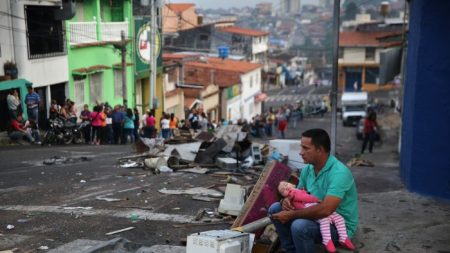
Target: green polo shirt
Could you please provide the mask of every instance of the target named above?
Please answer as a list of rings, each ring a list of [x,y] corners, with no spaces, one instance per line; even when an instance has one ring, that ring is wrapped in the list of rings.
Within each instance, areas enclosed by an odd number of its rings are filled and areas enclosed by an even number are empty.
[[[302,169],[298,186],[299,189],[303,188],[311,194],[324,201],[325,196],[332,196],[340,198],[341,202],[336,211],[338,213],[345,219],[348,236],[353,238],[353,235],[356,230],[359,218],[358,217],[358,207],[357,192],[354,178],[350,170],[345,165],[332,155],[330,155],[324,167],[316,177],[313,165],[310,164]]]

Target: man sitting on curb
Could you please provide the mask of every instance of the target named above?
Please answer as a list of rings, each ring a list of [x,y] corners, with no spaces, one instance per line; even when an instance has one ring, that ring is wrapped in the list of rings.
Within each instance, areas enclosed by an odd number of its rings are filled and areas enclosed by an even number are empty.
[[[345,220],[346,227],[349,237],[352,238],[356,230],[358,222],[358,212],[357,193],[354,179],[350,170],[334,156],[330,154],[330,139],[326,131],[322,129],[312,129],[303,133],[301,139],[301,149],[300,154],[307,165],[301,172],[299,183],[297,188],[301,189],[303,188],[312,195],[322,201],[317,205],[302,209],[295,210],[290,200],[286,198],[272,205],[269,209],[269,213],[278,233],[282,246],[287,253],[315,253],[315,244],[322,241],[319,224],[317,220],[328,216],[335,211],[341,215]],[[332,224],[331,233],[333,242],[338,245],[338,236],[336,228]]]
[[[34,143],[34,139],[28,131],[19,123],[23,121],[23,117],[21,114],[11,121],[11,130],[12,130],[9,136],[10,136],[11,140],[16,141],[18,141],[24,139],[24,138],[31,143]]]

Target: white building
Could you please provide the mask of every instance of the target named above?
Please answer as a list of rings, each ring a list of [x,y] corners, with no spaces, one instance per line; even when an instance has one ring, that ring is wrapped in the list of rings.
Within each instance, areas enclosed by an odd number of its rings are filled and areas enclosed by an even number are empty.
[[[44,116],[48,110],[52,96],[68,97],[67,85],[68,79],[68,63],[65,39],[64,21],[60,20],[55,20],[54,15],[55,11],[60,10],[61,1],[49,0],[26,0],[22,1],[6,0],[0,1],[0,11],[3,13],[0,16],[0,23],[6,28],[0,29],[0,61],[1,67],[7,60],[16,63],[18,70],[18,77],[31,81],[37,93],[41,96],[40,115]],[[4,75],[3,68],[0,68],[0,75]],[[19,94],[23,96],[26,94]]]

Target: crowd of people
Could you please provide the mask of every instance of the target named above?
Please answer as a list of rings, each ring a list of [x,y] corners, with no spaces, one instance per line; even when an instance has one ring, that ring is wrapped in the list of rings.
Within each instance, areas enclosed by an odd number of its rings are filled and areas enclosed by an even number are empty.
[[[175,129],[202,131],[212,132],[216,127],[235,123],[243,126],[243,130],[248,132],[257,138],[269,137],[285,138],[285,134],[288,127],[296,128],[299,121],[312,112],[308,109],[314,105],[314,111],[323,114],[327,110],[323,101],[317,105],[308,103],[304,104],[301,100],[294,104],[287,104],[275,110],[270,108],[269,112],[255,116],[250,121],[243,119],[236,122],[228,121],[223,119],[218,122],[210,120],[202,109],[192,109],[186,118],[180,120],[174,114],[163,113],[158,122],[154,110],[147,110],[142,116],[137,108],[127,108],[122,105],[117,105],[113,107],[107,103],[97,103],[92,109],[86,104],[81,112],[77,112],[77,107],[74,101],[68,100],[58,104],[56,100],[52,100],[48,113],[50,121],[58,118],[68,123],[75,124],[80,122],[84,124],[83,130],[84,142],[95,145],[106,144],[121,144],[134,143],[139,137],[154,138],[159,136],[165,139],[171,138],[174,134]],[[23,112],[17,90],[12,88],[7,98],[10,120],[10,136],[12,140],[24,139],[34,143],[40,143],[38,120],[38,107],[40,100],[39,96],[30,85],[25,100],[28,120],[24,122]]]

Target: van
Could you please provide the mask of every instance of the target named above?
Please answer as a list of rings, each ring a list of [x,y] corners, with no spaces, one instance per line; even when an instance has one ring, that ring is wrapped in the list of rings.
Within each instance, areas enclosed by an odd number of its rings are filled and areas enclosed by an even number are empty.
[[[344,92],[341,97],[342,113],[342,118],[343,126],[356,126],[360,120],[366,116],[366,111],[368,103],[368,96],[367,92]]]

